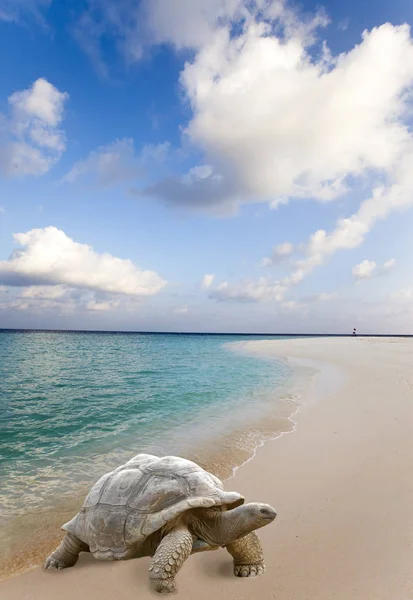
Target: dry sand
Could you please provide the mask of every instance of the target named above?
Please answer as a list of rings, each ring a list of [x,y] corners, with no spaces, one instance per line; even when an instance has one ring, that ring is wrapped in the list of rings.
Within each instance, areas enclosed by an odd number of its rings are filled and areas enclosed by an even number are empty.
[[[323,338],[245,343],[249,351],[276,357],[288,357],[319,368],[311,393],[297,417],[298,426],[295,432],[268,443],[226,483],[226,489],[235,489],[245,494],[246,498],[270,503],[278,509],[279,518],[260,532],[266,557],[267,573],[258,579],[238,579],[232,576],[230,556],[223,550],[195,555],[184,566],[177,579],[180,597],[189,600],[250,600],[254,598],[288,600],[413,600],[413,339],[351,339]],[[88,555],[82,555],[76,567],[60,572],[47,572],[37,569],[0,583],[0,600],[133,600],[157,597],[148,590],[147,568],[149,559],[116,563],[97,562]]]

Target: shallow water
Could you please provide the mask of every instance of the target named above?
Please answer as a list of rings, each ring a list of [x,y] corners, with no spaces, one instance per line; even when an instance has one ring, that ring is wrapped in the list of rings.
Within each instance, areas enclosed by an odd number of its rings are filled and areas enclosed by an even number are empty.
[[[50,545],[50,531],[56,538],[59,523],[79,507],[84,493],[99,476],[140,452],[181,455],[193,459],[222,477],[230,475],[232,468],[247,459],[262,441],[292,428],[291,415],[296,409],[300,392],[292,390],[293,372],[287,364],[234,351],[230,342],[243,340],[238,337],[227,336],[61,333],[0,333],[0,515],[3,541],[0,552],[21,568],[37,559],[36,551],[31,547],[29,559],[14,560],[17,551],[25,555],[24,547],[28,547],[27,530],[40,545]]]

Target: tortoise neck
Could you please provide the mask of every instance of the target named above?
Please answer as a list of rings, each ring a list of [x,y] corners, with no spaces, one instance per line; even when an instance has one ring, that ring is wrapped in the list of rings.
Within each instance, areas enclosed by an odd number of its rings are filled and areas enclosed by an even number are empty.
[[[254,524],[250,523],[246,516],[245,507],[242,506],[228,511],[220,512],[212,512],[200,518],[195,518],[191,523],[191,528],[198,537],[211,545],[224,546],[246,535],[255,529]]]

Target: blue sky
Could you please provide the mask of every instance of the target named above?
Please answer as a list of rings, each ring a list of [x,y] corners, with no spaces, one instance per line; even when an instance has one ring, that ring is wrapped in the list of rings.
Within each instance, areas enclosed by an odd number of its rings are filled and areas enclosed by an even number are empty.
[[[413,4],[404,1],[367,3],[294,4],[269,0],[87,0],[81,2],[49,0],[0,0],[0,51],[3,58],[0,95],[0,327],[245,332],[344,332],[413,333],[413,136],[412,131],[413,41],[409,27],[413,21]]]

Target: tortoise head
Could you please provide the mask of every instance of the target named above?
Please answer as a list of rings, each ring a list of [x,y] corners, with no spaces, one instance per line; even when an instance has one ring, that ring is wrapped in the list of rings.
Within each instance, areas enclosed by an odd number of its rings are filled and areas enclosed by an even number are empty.
[[[247,503],[227,513],[229,514],[234,513],[232,517],[238,519],[246,533],[253,531],[269,524],[276,518],[277,514],[274,508],[268,504],[260,503]]]
[[[270,505],[262,503],[248,503],[221,514],[221,534],[225,544],[227,544],[248,534],[255,530],[263,527],[273,522],[277,515],[275,509]]]
[[[220,512],[216,511],[203,515],[204,518],[199,518],[194,521],[192,527],[197,536],[211,545],[224,546],[244,536],[253,531],[271,523],[276,517],[276,512],[274,508],[267,504],[259,503],[248,503],[229,510]]]

